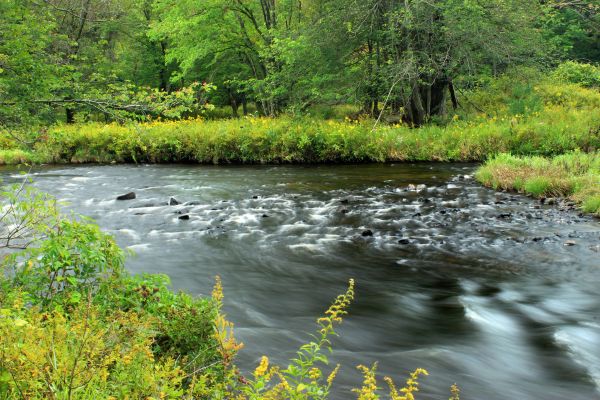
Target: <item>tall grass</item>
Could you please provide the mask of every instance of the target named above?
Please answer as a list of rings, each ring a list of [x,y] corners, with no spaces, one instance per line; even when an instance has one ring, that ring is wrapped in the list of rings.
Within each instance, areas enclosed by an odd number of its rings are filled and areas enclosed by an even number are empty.
[[[553,107],[530,117],[506,117],[453,122],[450,126],[427,126],[417,129],[401,126],[372,128],[372,121],[353,123],[282,117],[277,119],[247,118],[238,120],[162,122],[125,126],[92,124],[55,127],[49,130],[46,139],[37,143],[32,151],[13,149],[0,151],[0,164],[13,164],[25,161],[50,163],[125,162],[146,162],[157,163],[180,162],[207,163],[280,163],[333,162],[435,161],[480,161],[501,152],[510,152],[516,155],[540,155],[551,156],[577,149],[592,151],[600,149],[600,114],[582,110]]]
[[[484,185],[498,189],[514,190],[538,197],[562,197],[569,198],[579,203],[583,210],[600,216],[600,152],[586,154],[578,151],[550,158],[536,157],[519,157],[508,154],[502,154],[490,160],[476,172],[476,177]]]

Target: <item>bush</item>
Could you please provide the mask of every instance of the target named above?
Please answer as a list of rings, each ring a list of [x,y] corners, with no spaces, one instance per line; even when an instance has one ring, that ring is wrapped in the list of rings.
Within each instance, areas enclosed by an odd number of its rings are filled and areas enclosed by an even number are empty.
[[[183,293],[177,294],[170,291],[168,278],[162,275],[131,276],[123,270],[124,254],[112,238],[86,219],[69,219],[41,211],[37,212],[34,207],[52,210],[53,200],[26,190],[22,196],[6,196],[13,204],[3,218],[20,221],[25,215],[23,231],[31,235],[43,234],[44,240],[25,250],[5,258],[0,268],[0,398],[108,398],[114,397],[147,398],[178,398],[189,389],[193,380],[215,388],[214,382],[224,382],[225,357],[232,358],[215,333],[219,315],[219,302],[210,298],[197,299]]]
[[[573,61],[568,61],[558,66],[553,75],[554,78],[563,82],[577,84],[589,88],[600,88],[600,67],[595,65]]]

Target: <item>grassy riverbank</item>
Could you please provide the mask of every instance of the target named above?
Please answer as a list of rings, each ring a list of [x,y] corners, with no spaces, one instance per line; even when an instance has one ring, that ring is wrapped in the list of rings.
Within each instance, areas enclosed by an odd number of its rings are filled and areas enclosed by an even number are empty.
[[[223,120],[194,120],[144,123],[123,125],[95,123],[53,126],[42,133],[31,133],[22,137],[20,142],[7,133],[0,135],[0,164],[33,163],[80,163],[139,162],[162,163],[182,162],[199,163],[289,163],[421,161],[481,161],[501,152],[509,152],[516,155],[538,155],[551,156],[574,150],[595,151],[600,147],[600,92],[568,84],[554,85],[547,83],[526,90],[526,94],[507,94],[500,90],[473,93],[472,98],[491,112],[485,114],[466,107],[446,123],[431,124],[418,128],[380,123],[375,128],[373,119],[356,122],[285,116],[273,119],[253,117]],[[21,142],[35,142],[30,147]]]
[[[519,157],[507,154],[502,154],[488,161],[478,170],[476,177],[482,184],[497,189],[513,190],[540,198],[568,198],[580,204],[583,211],[600,216],[600,152],[590,153],[573,152],[551,158],[535,157]]]

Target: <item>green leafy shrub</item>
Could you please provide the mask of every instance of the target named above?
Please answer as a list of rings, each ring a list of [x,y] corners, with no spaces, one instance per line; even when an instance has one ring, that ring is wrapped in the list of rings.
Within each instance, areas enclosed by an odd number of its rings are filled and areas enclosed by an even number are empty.
[[[55,210],[53,200],[28,187],[8,192],[3,198],[11,204],[1,218],[12,221],[23,221],[23,235],[44,240],[34,242],[25,250],[5,258],[0,266],[0,366],[0,398],[24,397],[33,399],[52,398],[102,398],[132,396],[136,398],[177,398],[190,388],[191,381],[198,381],[215,389],[217,382],[224,382],[224,353],[216,329],[220,303],[210,298],[194,298],[182,293],[174,293],[168,289],[169,281],[165,275],[132,276],[123,271],[124,254],[112,238],[86,219],[77,220],[60,217],[46,210]]]
[[[584,87],[593,88],[600,88],[600,68],[599,66],[586,63],[581,63],[574,61],[568,61],[559,65],[553,74],[553,77],[561,81],[580,85]]]
[[[52,309],[56,307],[62,308],[66,306],[79,304],[86,299],[94,296],[103,282],[110,279],[118,279],[123,273],[123,253],[110,236],[100,231],[98,227],[90,223],[62,219],[48,232],[47,237],[38,247],[34,247],[11,257],[13,286],[18,288],[27,295],[29,301],[44,308]]]

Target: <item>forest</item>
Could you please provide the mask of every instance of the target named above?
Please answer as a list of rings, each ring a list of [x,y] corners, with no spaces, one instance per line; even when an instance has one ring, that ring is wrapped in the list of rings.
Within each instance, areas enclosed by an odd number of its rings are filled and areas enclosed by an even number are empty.
[[[351,105],[358,107],[349,117],[367,116],[377,119],[384,109],[386,120],[418,126],[442,120],[458,108],[470,106],[466,92],[488,87],[500,75],[526,67],[546,73],[567,60],[591,66],[570,66],[568,77],[598,86],[598,70],[590,67],[600,61],[598,1],[475,0],[413,1],[387,0],[207,0],[203,1],[141,0],[5,0],[0,9],[0,120],[4,129],[76,122],[175,119],[199,115],[214,107],[229,108],[232,116],[252,113],[272,117],[284,114],[303,115],[312,109]]]

